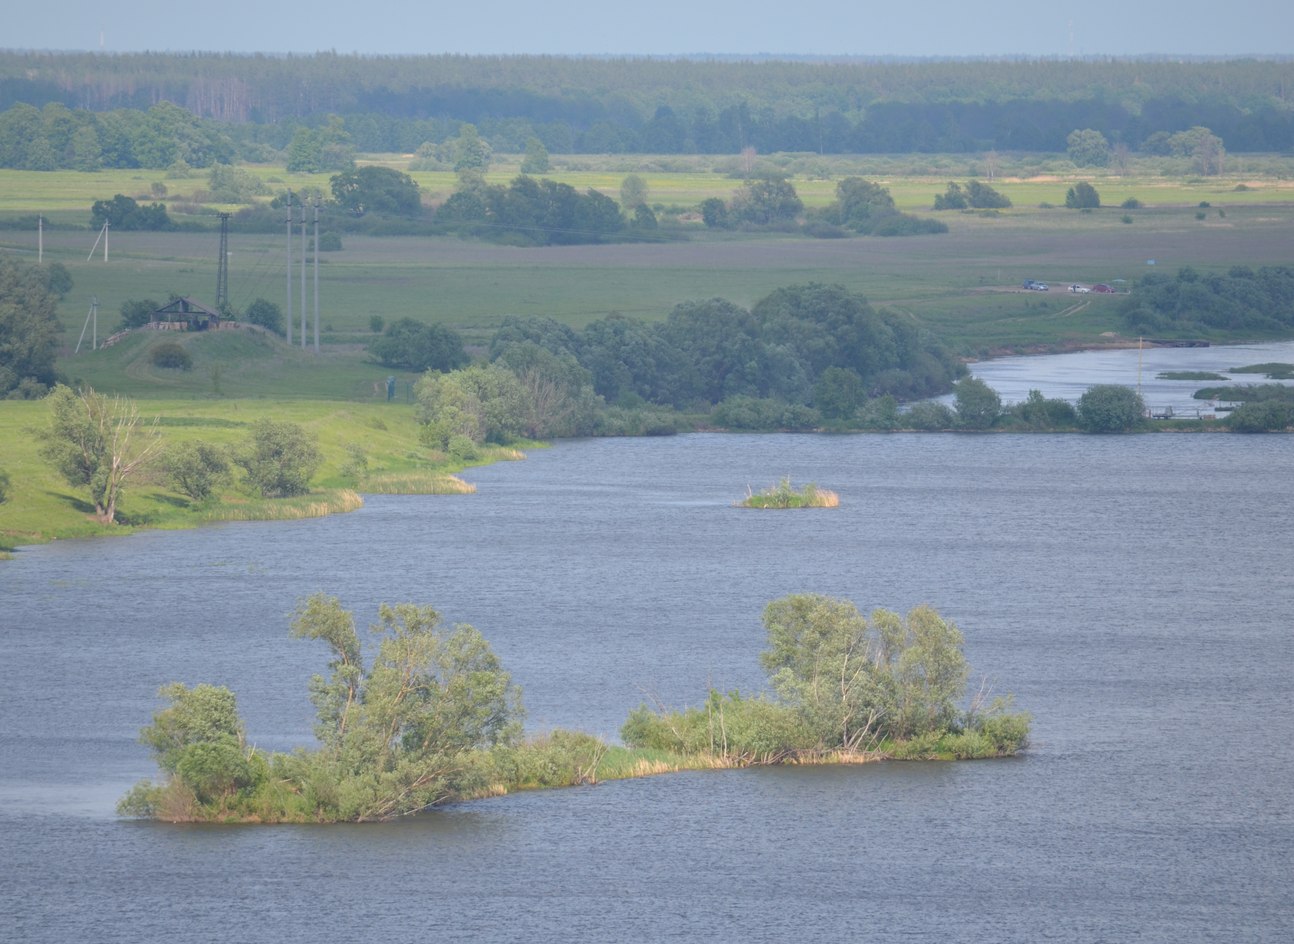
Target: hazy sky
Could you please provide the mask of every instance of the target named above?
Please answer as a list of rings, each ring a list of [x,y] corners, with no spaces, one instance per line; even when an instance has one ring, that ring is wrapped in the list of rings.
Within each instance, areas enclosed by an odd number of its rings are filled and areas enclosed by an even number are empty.
[[[802,0],[772,4],[748,0],[660,0],[634,5],[583,0],[494,0],[490,2],[321,2],[297,4],[235,0],[199,4],[157,0],[49,0],[9,4],[0,24],[0,48],[125,51],[354,52],[373,54],[503,53],[660,55],[694,53],[955,56],[1023,55],[1032,56],[1170,54],[1199,55],[1294,54],[1294,5],[1285,0],[1234,0],[1222,4],[1200,0],[1098,0],[1063,4],[1018,0],[979,4],[948,0],[876,4],[865,0]]]

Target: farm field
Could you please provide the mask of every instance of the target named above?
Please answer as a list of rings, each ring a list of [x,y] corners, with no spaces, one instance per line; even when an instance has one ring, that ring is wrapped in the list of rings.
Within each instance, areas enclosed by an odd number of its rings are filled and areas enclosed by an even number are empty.
[[[1173,271],[1184,265],[1215,271],[1238,265],[1286,264],[1294,236],[1294,181],[1275,173],[1255,177],[1240,157],[1225,178],[1165,176],[1149,164],[1126,176],[1080,174],[997,178],[992,184],[1015,203],[1006,211],[934,214],[929,208],[950,179],[965,179],[980,168],[970,156],[821,158],[822,177],[801,174],[792,180],[809,207],[828,204],[840,175],[865,174],[889,187],[900,209],[943,219],[948,234],[899,238],[814,239],[800,234],[709,231],[685,213],[709,196],[729,197],[741,181],[719,171],[733,158],[558,157],[549,177],[616,195],[625,173],[639,173],[666,221],[661,242],[520,248],[446,236],[373,237],[343,233],[343,250],[319,254],[320,319],[326,354],[246,384],[241,394],[230,392],[238,372],[179,383],[189,396],[226,384],[221,395],[353,396],[367,392],[374,370],[362,354],[375,322],[409,318],[452,326],[477,346],[508,316],[545,316],[578,327],[613,313],[659,321],[679,302],[719,296],[748,306],[780,286],[813,281],[843,285],[875,303],[909,312],[969,357],[1023,346],[1088,344],[1120,328],[1117,297],[1073,296],[1063,290],[1070,283],[1108,282],[1130,289],[1146,271]],[[43,258],[66,264],[75,284],[58,312],[65,327],[64,373],[99,383],[117,382],[139,396],[177,386],[113,374],[116,359],[86,355],[95,333],[100,341],[115,331],[123,301],[183,295],[214,302],[219,244],[210,207],[193,216],[190,201],[207,184],[204,174],[172,181],[156,170],[93,173],[0,171],[0,251],[32,259],[37,249],[34,213],[44,214]],[[238,232],[236,222],[230,236],[229,295],[236,310],[261,297],[283,305],[287,291],[283,234]],[[167,188],[165,200],[185,229],[173,233],[111,232],[107,262],[88,223],[90,203],[120,191],[151,201],[153,183]],[[293,175],[276,166],[247,165],[274,189],[328,186],[328,175]],[[1107,206],[1089,213],[1063,209],[1065,189],[1079,179],[1093,180]],[[413,173],[429,202],[445,199],[456,181],[450,172]],[[488,178],[506,183],[519,169],[503,157]],[[1053,287],[1047,295],[1019,289],[1023,279],[1045,280]],[[404,155],[369,155],[369,161],[407,167]],[[293,274],[294,324],[300,325],[300,280]],[[1117,205],[1130,196],[1145,206],[1125,211]],[[254,345],[238,357],[262,362]],[[86,324],[97,298],[98,326]],[[932,164],[950,173],[933,177]],[[807,166],[802,155],[788,165]]]

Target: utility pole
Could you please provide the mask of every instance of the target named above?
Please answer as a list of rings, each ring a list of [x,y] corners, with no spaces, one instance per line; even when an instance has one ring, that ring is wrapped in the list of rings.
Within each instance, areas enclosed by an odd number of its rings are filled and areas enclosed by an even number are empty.
[[[97,349],[97,321],[98,301],[97,296],[92,296],[91,306],[81,333],[76,346],[74,353],[79,353],[80,347],[83,341],[86,331],[93,323],[92,344],[91,350]]]
[[[216,295],[216,309],[224,315],[228,302],[228,225],[231,214],[227,213],[220,213],[220,243]]]
[[[301,208],[301,258],[300,281],[300,304],[301,326],[300,336],[302,349],[305,350],[307,346],[307,313],[306,280],[307,225],[305,210],[306,205],[302,201]]]
[[[316,201],[314,211],[313,284],[314,298],[314,350],[317,356],[320,350],[319,327],[319,258],[319,206]]]
[[[38,264],[43,263],[43,216],[38,215]]]
[[[286,252],[286,298],[285,317],[286,341],[289,347],[292,343],[292,322],[294,314],[292,292],[292,228],[293,224],[292,213],[292,193],[289,189],[287,196],[287,229]]]

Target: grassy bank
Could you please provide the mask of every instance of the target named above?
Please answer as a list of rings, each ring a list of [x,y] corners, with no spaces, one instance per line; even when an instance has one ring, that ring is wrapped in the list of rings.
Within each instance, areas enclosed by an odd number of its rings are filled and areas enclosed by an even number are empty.
[[[288,499],[255,499],[228,488],[212,503],[195,503],[167,487],[160,469],[128,484],[119,514],[122,524],[106,526],[96,522],[86,496],[66,484],[39,454],[39,432],[48,425],[48,407],[44,402],[0,401],[0,467],[11,476],[9,500],[0,505],[0,552],[11,552],[19,546],[59,539],[126,533],[139,528],[185,528],[216,521],[293,519],[350,510],[361,505],[360,492],[460,494],[472,488],[451,474],[463,468],[440,453],[420,446],[413,410],[402,404],[291,400],[152,400],[139,401],[143,420],[159,419],[155,432],[169,444],[199,440],[230,448],[240,443],[256,420],[273,419],[298,423],[318,439],[324,461],[309,495]],[[522,457],[515,449],[485,449],[481,462]],[[367,467],[356,469],[357,449]]]

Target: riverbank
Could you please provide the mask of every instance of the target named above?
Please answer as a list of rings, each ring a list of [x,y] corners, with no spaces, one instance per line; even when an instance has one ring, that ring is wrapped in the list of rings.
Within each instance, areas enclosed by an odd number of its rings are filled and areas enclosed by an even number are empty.
[[[96,521],[86,493],[67,484],[40,454],[41,435],[49,422],[49,407],[44,401],[0,401],[0,441],[5,443],[0,469],[10,477],[6,500],[0,504],[0,560],[21,548],[56,540],[129,534],[141,530],[192,528],[225,521],[288,520],[347,512],[362,506],[362,494],[464,494],[474,490],[456,474],[467,467],[525,458],[518,448],[484,447],[470,463],[420,445],[414,412],[399,405],[299,400],[219,400],[211,401],[138,401],[143,427],[157,420],[153,431],[168,447],[198,441],[228,450],[239,445],[257,420],[271,419],[296,423],[317,439],[323,461],[308,495],[261,500],[226,486],[212,499],[198,503],[169,488],[160,462],[127,484],[116,524],[106,525]]]

